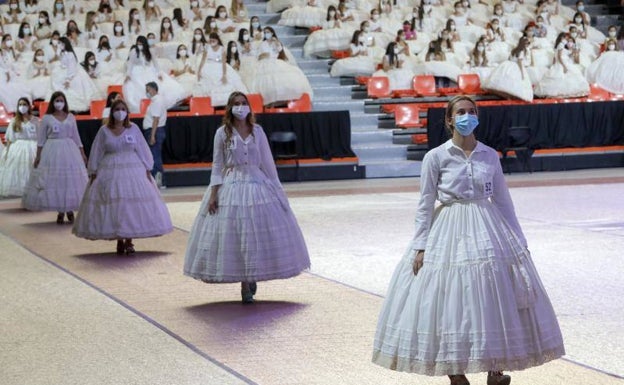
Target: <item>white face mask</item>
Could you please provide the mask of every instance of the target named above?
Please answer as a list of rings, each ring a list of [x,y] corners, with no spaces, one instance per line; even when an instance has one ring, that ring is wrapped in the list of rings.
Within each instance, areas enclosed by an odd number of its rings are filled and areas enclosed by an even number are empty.
[[[246,119],[250,112],[250,107],[247,105],[240,105],[236,106],[232,106],[232,113],[235,117],[236,119],[241,120],[242,120]]]
[[[123,27],[121,26],[115,26],[114,28],[115,32],[119,33],[123,31]]]
[[[5,43],[7,47],[11,48],[13,45],[13,41],[11,40],[7,40]]]
[[[500,10],[498,10],[494,13],[499,16],[503,14],[503,11],[499,9]]]
[[[583,12],[585,8],[583,5],[579,5],[578,10],[578,11]]]
[[[250,37],[248,34],[243,34],[242,39],[243,37],[243,41],[249,41]]]
[[[201,39],[201,35],[199,34],[195,34],[194,37],[195,41],[200,41]]]
[[[259,26],[259,22],[252,22],[251,24],[252,28],[257,29]]]
[[[478,46],[477,49],[478,52],[483,52],[485,48],[486,47],[480,46]]]
[[[12,10],[16,10],[18,8],[18,4],[10,4],[10,9]]]
[[[614,51],[615,49],[615,45],[611,44],[609,45],[608,46],[608,50],[610,51]]]
[[[217,46],[218,42],[216,41],[209,41],[209,45],[212,47],[213,47]]]
[[[272,38],[273,34],[270,32],[266,32],[264,33],[265,39],[267,39],[268,40]]]
[[[572,32],[571,34],[570,32],[571,37],[576,38],[578,34],[576,32]]]
[[[153,8],[155,5],[156,4],[152,1],[150,1],[147,3],[148,7]]]
[[[149,39],[148,40],[148,44],[149,46],[153,46],[155,43],[155,39],[151,38]]]
[[[225,18],[227,17],[227,13],[225,12],[220,12],[219,15],[220,18]]]
[[[88,61],[89,65],[93,65],[92,66],[96,64],[96,61],[93,59],[92,59]]]
[[[329,17],[332,18],[335,16],[335,11],[330,11],[329,13]]]
[[[365,39],[363,36],[360,36],[358,39],[359,42],[362,43],[366,40]]]
[[[55,48],[58,44],[58,40],[51,40],[51,43]]]
[[[149,93],[151,92],[146,91],[146,97],[147,99],[151,99],[152,97],[153,96]]]
[[[198,2],[196,1],[192,1],[191,3],[191,7],[196,8],[194,7],[198,7]]]
[[[30,28],[24,28],[23,31],[25,35],[30,35],[31,31]]]
[[[582,22],[582,18],[576,18],[575,21],[578,25],[579,24]]]
[[[46,20],[48,19],[41,17],[43,18],[39,18],[39,23],[42,24],[46,24]]]
[[[65,103],[62,101],[56,101],[55,103],[54,101],[54,106],[57,111],[60,111],[64,109]]]
[[[187,54],[187,50],[185,49],[183,49],[179,51],[179,56],[181,57],[185,57]]]
[[[163,23],[163,27],[166,29],[169,29],[171,26],[171,24],[167,22],[165,23]]]
[[[124,121],[127,115],[127,111],[123,110],[117,110],[113,112],[113,116],[116,121]]]
[[[138,51],[143,51],[143,47],[144,48],[142,44],[140,45],[138,45],[136,46]]]
[[[55,4],[55,8],[59,11],[63,10],[64,6],[62,5],[64,4],[59,3]]]
[[[377,20],[379,19],[379,15],[377,14],[373,14],[372,17],[373,20]]]
[[[133,19],[135,20],[139,20],[140,16],[137,12],[136,14],[133,15]]]
[[[29,107],[25,105],[20,105],[18,108],[18,109],[21,114],[25,114],[29,112]]]
[[[214,22],[210,22],[210,28],[216,28],[216,22],[212,21]]]
[[[366,27],[363,27],[362,31],[364,32],[368,32],[369,31],[369,27],[368,26],[364,26]]]
[[[41,62],[45,61],[44,60],[44,56],[42,55],[38,55],[35,57],[36,61]]]
[[[431,11],[432,10],[432,6],[430,5],[424,5],[423,8],[424,12],[427,13]],[[417,14],[414,14],[414,17],[418,17]]]
[[[237,47],[234,46],[230,48],[230,50],[232,53],[236,53],[237,51]]]
[[[395,55],[399,54],[399,48],[394,48],[394,53]]]
[[[617,32],[615,31],[609,31],[609,33],[608,33],[610,37],[614,37],[612,38],[616,37]]]

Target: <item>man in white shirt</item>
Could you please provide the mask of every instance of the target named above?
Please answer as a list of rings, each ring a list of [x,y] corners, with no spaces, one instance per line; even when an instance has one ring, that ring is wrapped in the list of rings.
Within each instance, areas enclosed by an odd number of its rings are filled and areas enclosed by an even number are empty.
[[[159,188],[164,187],[163,178],[164,171],[162,157],[162,146],[166,137],[166,130],[167,110],[165,102],[163,98],[158,92],[158,85],[154,82],[150,82],[146,84],[146,96],[151,100],[143,120],[143,133],[152,153],[154,161],[154,165],[151,171],[153,177],[154,177]]]

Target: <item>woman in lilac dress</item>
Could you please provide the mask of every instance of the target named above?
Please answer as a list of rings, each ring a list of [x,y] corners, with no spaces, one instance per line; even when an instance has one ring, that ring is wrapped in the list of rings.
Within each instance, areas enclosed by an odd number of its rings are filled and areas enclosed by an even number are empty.
[[[161,236],[172,231],[172,225],[168,209],[163,201],[150,173],[153,165],[152,155],[140,129],[128,120],[128,108],[125,102],[119,99],[112,103],[110,117],[106,125],[102,126],[98,132],[91,148],[88,165],[88,170],[90,182],[83,197],[73,230],[76,236],[93,240],[101,239],[108,240],[117,239],[117,254],[130,254],[135,252],[132,239]]]

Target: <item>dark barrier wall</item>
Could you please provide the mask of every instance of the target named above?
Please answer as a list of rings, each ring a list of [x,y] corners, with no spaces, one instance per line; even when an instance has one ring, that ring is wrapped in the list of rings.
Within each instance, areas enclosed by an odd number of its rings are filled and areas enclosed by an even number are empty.
[[[268,114],[256,115],[258,123],[263,127],[268,136],[271,131],[294,131],[297,135],[297,149],[301,158],[321,158],[327,160],[334,158],[355,156],[351,148],[350,120],[348,111],[333,111],[327,112]],[[163,147],[163,159],[166,164],[201,162],[212,162],[213,140],[216,131],[221,125],[223,116],[199,116],[195,117],[167,117],[167,137]],[[87,154],[101,124],[99,120],[78,121],[79,132]],[[142,129],[141,120],[133,120]]]
[[[543,104],[508,106],[489,106],[479,107],[479,119],[480,123],[475,132],[478,139],[493,148],[500,149],[504,142],[507,134],[507,128],[514,126],[528,126],[531,130],[531,136],[530,147],[535,149],[546,148],[582,147],[617,145],[624,144],[624,101]],[[448,139],[444,126],[444,109],[429,109],[428,116],[428,140],[429,148],[434,148],[441,144]]]

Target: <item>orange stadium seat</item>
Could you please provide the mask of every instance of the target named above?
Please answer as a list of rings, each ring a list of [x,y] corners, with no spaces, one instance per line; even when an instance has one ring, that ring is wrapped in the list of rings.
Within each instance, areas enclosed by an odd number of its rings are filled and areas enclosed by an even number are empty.
[[[261,94],[257,94],[251,93],[246,95],[250,105],[252,111],[257,114],[263,112],[264,110],[264,102]]]
[[[123,87],[122,85],[114,84],[107,86],[107,95],[114,91],[119,93],[123,95],[122,87]]]
[[[390,97],[391,93],[389,79],[386,77],[372,77],[368,79],[367,88],[367,93],[369,97],[374,98],[385,98]]]
[[[42,117],[45,115],[48,108],[49,102],[45,101],[41,101],[39,105],[39,116]]]
[[[397,105],[395,109],[395,126],[402,128],[407,128],[422,127],[423,123],[420,121],[419,114],[419,110],[417,106],[413,104],[405,104],[403,105]]]
[[[612,94],[608,91],[602,88],[598,85],[594,83],[595,84],[590,84],[590,92],[588,96],[588,100],[593,101],[604,101],[609,100],[612,98]]]
[[[460,74],[458,77],[457,82],[460,93],[468,95],[471,94],[473,95],[478,94],[482,94],[485,92],[481,88],[480,78],[478,74]]]
[[[299,99],[293,100],[288,103],[288,107],[291,108],[296,109],[298,113],[299,112],[310,112],[312,109],[312,105],[310,97],[308,93],[303,93]]]
[[[193,115],[214,115],[214,109],[211,104],[211,97],[192,97],[189,104],[190,108],[190,113]]]
[[[417,95],[422,96],[435,96],[439,94],[436,89],[435,78],[433,75],[417,75],[413,77],[412,82],[413,89]]]
[[[92,100],[90,104],[90,116],[95,119],[99,119],[101,118],[106,105],[106,100]]]
[[[8,126],[9,123],[11,119],[11,117],[6,108],[4,105],[5,104],[0,103],[0,126]]]

